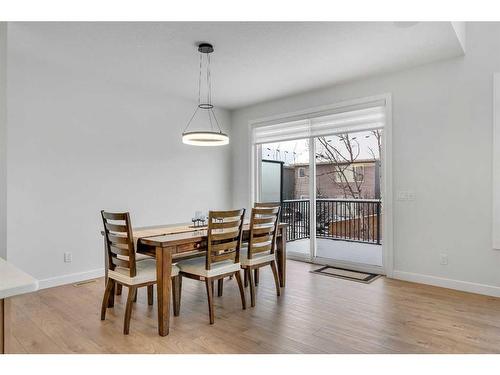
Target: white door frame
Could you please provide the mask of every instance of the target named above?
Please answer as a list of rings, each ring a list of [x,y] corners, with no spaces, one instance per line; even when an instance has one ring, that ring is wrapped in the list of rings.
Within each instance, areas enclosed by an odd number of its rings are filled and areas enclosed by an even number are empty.
[[[253,130],[257,127],[264,126],[284,121],[291,121],[309,118],[318,114],[346,107],[384,100],[386,116],[382,146],[382,187],[381,191],[383,204],[383,242],[382,246],[383,254],[383,268],[359,264],[348,264],[344,262],[336,262],[323,258],[312,257],[315,249],[315,236],[311,236],[311,260],[325,264],[333,263],[337,266],[346,266],[368,272],[384,273],[389,277],[393,277],[394,263],[393,238],[393,191],[392,168],[392,97],[391,93],[343,101],[334,104],[316,107],[294,112],[277,115],[250,121],[248,128],[250,144],[249,169],[251,184],[249,202],[249,207],[253,207],[253,203],[259,200],[260,193],[258,188],[260,167],[261,151],[260,146],[254,146],[253,138],[254,134]],[[311,233],[315,233],[315,205],[310,203],[311,215]],[[310,142],[310,153],[313,167],[315,170],[314,142]],[[310,191],[315,192],[315,179],[310,177]],[[310,194],[310,199],[314,202],[314,196]]]

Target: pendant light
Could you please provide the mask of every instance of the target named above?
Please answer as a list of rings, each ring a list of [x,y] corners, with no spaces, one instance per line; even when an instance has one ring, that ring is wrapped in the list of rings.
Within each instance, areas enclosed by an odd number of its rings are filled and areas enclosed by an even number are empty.
[[[211,82],[210,59],[210,55],[214,50],[213,46],[208,43],[202,43],[197,47],[200,54],[199,78],[198,105],[194,112],[182,134],[182,140],[184,144],[199,146],[214,146],[225,145],[229,143],[229,137],[224,133],[214,113],[211,94]],[[188,131],[190,124],[196,119],[201,119],[210,129],[204,130]],[[206,96],[204,96],[202,102],[202,81],[206,81]],[[203,78],[202,73],[204,64],[206,68],[205,75]]]

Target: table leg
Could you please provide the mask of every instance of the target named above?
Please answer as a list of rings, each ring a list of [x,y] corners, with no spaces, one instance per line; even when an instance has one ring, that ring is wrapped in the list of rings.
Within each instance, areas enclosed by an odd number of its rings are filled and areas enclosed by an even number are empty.
[[[164,336],[168,335],[169,331],[170,305],[171,283],[172,253],[172,249],[167,247],[168,248],[156,247],[157,280],[158,312],[158,327],[160,336]]]
[[[0,354],[4,354],[5,352],[5,306],[4,299],[0,299]]]
[[[280,231],[281,235],[277,239],[277,248],[276,255],[277,265],[280,283],[280,287],[285,287],[286,283],[286,229],[281,227]]]

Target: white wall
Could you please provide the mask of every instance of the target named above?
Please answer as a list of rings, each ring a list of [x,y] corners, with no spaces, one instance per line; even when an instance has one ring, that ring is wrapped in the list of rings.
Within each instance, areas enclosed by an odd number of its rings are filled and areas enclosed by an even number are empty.
[[[394,244],[396,277],[500,296],[500,252],[491,247],[492,165],[492,74],[500,69],[499,23],[468,23],[467,28],[467,51],[466,56],[388,75],[375,77],[286,98],[238,110],[232,113],[233,139],[233,190],[234,206],[246,206],[249,199],[248,122],[259,118],[333,103],[349,99],[391,92],[393,101],[393,192],[400,190],[412,190],[416,192],[416,200],[406,202],[394,201]],[[440,253],[449,254],[449,265],[440,265]]]
[[[493,248],[500,250],[500,71],[494,75],[493,102],[493,109],[494,113],[493,126],[493,155],[492,178],[493,195],[492,210],[492,242]]]
[[[102,273],[104,254],[100,232],[102,225],[100,214],[101,209],[131,212],[134,226],[142,226],[190,221],[195,211],[229,207],[231,202],[230,179],[230,148],[199,148],[181,144],[181,133],[196,103],[166,96],[137,87],[132,87],[96,78],[91,74],[48,64],[35,56],[17,52],[15,36],[9,32],[8,110],[8,259],[41,280],[42,287]],[[229,114],[223,111],[218,114],[227,131],[229,124]],[[69,251],[74,255],[72,263],[63,263],[63,253]]]
[[[6,160],[7,134],[7,117],[6,113],[7,107],[6,88],[7,50],[7,23],[3,22],[0,22],[0,257],[6,258],[6,233],[7,221],[6,180],[6,176],[7,164]]]

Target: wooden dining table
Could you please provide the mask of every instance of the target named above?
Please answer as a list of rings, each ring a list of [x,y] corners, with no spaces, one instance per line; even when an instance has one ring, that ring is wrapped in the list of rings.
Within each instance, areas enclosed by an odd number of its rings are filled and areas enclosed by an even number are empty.
[[[160,336],[168,336],[170,318],[171,272],[172,264],[178,261],[196,257],[205,256],[207,248],[207,232],[206,227],[195,228],[187,224],[185,225],[168,225],[138,228],[133,228],[133,236],[137,246],[137,252],[155,257],[157,270],[158,316],[158,331]],[[280,286],[285,288],[286,280],[286,228],[288,224],[280,223],[278,227],[276,253],[276,257]],[[243,241],[249,238],[249,224],[245,223],[243,227]],[[106,265],[106,273],[108,268],[108,257],[105,255]]]

